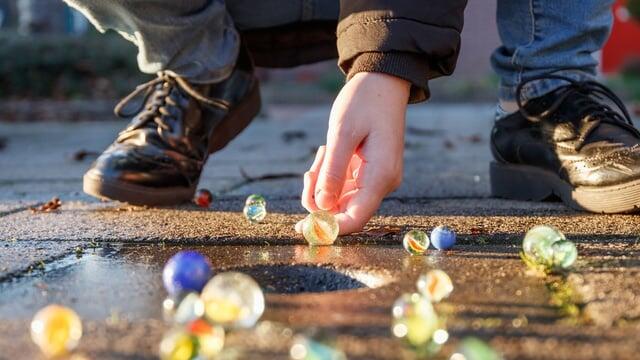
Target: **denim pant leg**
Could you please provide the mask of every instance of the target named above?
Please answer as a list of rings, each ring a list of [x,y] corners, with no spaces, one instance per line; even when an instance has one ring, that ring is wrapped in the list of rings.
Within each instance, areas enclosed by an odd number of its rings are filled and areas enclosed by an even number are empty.
[[[233,69],[239,50],[240,39],[236,26],[241,29],[251,29],[276,26],[302,21],[338,19],[339,0],[228,0],[225,5],[225,0],[64,0],[70,5],[79,10],[90,20],[99,31],[115,30],[138,47],[138,63],[142,72],[153,73],[160,71],[168,71],[198,83],[218,82],[227,78]]]
[[[547,73],[563,75],[576,80],[592,79],[596,75],[597,61],[592,54],[600,50],[608,37],[612,25],[611,0],[498,0],[497,22],[502,44],[492,55],[492,64],[500,79],[499,97],[501,101],[512,102],[516,100],[516,88],[520,82]],[[543,95],[565,84],[560,80],[546,79],[531,82],[522,89],[522,101]]]
[[[233,68],[239,49],[240,38],[222,0],[64,0],[70,5],[82,12],[101,32],[111,29],[118,32],[138,47],[138,63],[142,72],[153,73],[160,71],[169,71],[186,78],[193,82],[218,82],[229,76]]]

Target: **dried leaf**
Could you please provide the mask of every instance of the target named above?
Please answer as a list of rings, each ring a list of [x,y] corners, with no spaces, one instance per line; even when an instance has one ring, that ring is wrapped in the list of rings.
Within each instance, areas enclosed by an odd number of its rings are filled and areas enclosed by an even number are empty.
[[[33,213],[40,212],[50,212],[58,210],[61,206],[62,204],[61,200],[57,197],[55,197],[51,199],[51,200],[44,204],[39,207],[31,207],[30,209]]]

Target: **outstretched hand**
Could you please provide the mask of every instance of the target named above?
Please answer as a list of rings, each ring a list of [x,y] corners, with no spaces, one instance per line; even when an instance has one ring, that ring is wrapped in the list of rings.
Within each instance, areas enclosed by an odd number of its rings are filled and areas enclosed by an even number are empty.
[[[326,145],[319,148],[312,166],[304,175],[304,188],[302,196],[302,204],[308,211],[327,210],[335,214],[340,227],[340,234],[347,234],[361,230],[375,213],[386,195],[395,190],[402,183],[405,115],[411,83],[385,73],[357,73],[342,89],[334,102],[330,115]],[[296,230],[301,231],[301,224],[297,223]]]

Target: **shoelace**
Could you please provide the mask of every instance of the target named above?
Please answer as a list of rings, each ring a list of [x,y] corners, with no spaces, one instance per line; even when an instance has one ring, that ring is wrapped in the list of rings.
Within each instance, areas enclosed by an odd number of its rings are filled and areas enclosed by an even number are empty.
[[[185,80],[181,77],[165,72],[159,72],[156,78],[146,83],[137,86],[135,90],[121,100],[116,106],[114,111],[117,116],[126,118],[134,116],[137,114],[140,120],[133,128],[138,128],[152,120],[161,128],[165,130],[171,130],[171,126],[165,121],[165,117],[172,117],[171,112],[164,105],[179,106],[170,95],[172,88],[178,87],[188,95],[200,102],[209,105],[220,108],[224,110],[229,110],[230,104],[226,101],[219,99],[209,98],[201,94],[195,89]],[[128,113],[124,113],[124,108],[135,98],[139,96],[142,92],[146,92],[142,101],[137,109]],[[145,111],[141,112],[146,103],[147,105]],[[151,95],[152,97],[151,101],[147,101]]]
[[[595,81],[579,81],[560,75],[547,74],[531,78],[519,84],[516,90],[517,103],[521,114],[530,121],[534,122],[538,122],[552,115],[562,104],[569,96],[577,92],[585,96],[578,99],[576,103],[581,109],[582,114],[588,114],[586,120],[593,124],[580,136],[576,150],[580,150],[588,136],[598,127],[600,123],[610,123],[616,125],[621,125],[630,130],[640,137],[640,133],[634,126],[630,115],[621,99],[616,96],[609,88]],[[543,79],[557,79],[565,81],[569,84],[560,90],[558,98],[544,112],[537,114],[531,114],[526,110],[522,101],[522,89],[528,84],[534,81]],[[609,105],[593,99],[593,98],[604,101],[609,100],[619,109],[621,113],[613,110]]]

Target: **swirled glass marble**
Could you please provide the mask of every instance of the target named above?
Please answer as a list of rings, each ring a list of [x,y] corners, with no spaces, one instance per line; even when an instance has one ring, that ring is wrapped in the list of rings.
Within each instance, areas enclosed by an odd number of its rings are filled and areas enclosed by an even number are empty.
[[[419,276],[416,285],[421,294],[431,301],[434,302],[438,302],[450,295],[454,288],[450,277],[442,270],[434,269],[436,270],[431,270],[426,273]]]
[[[430,242],[429,238],[425,232],[420,230],[411,230],[404,235],[403,240],[403,245],[404,249],[412,255],[423,255],[429,247]]]
[[[326,211],[317,211],[310,214],[304,219],[302,227],[303,236],[311,246],[321,245],[332,245],[338,237],[339,231],[339,227],[334,215]]]

